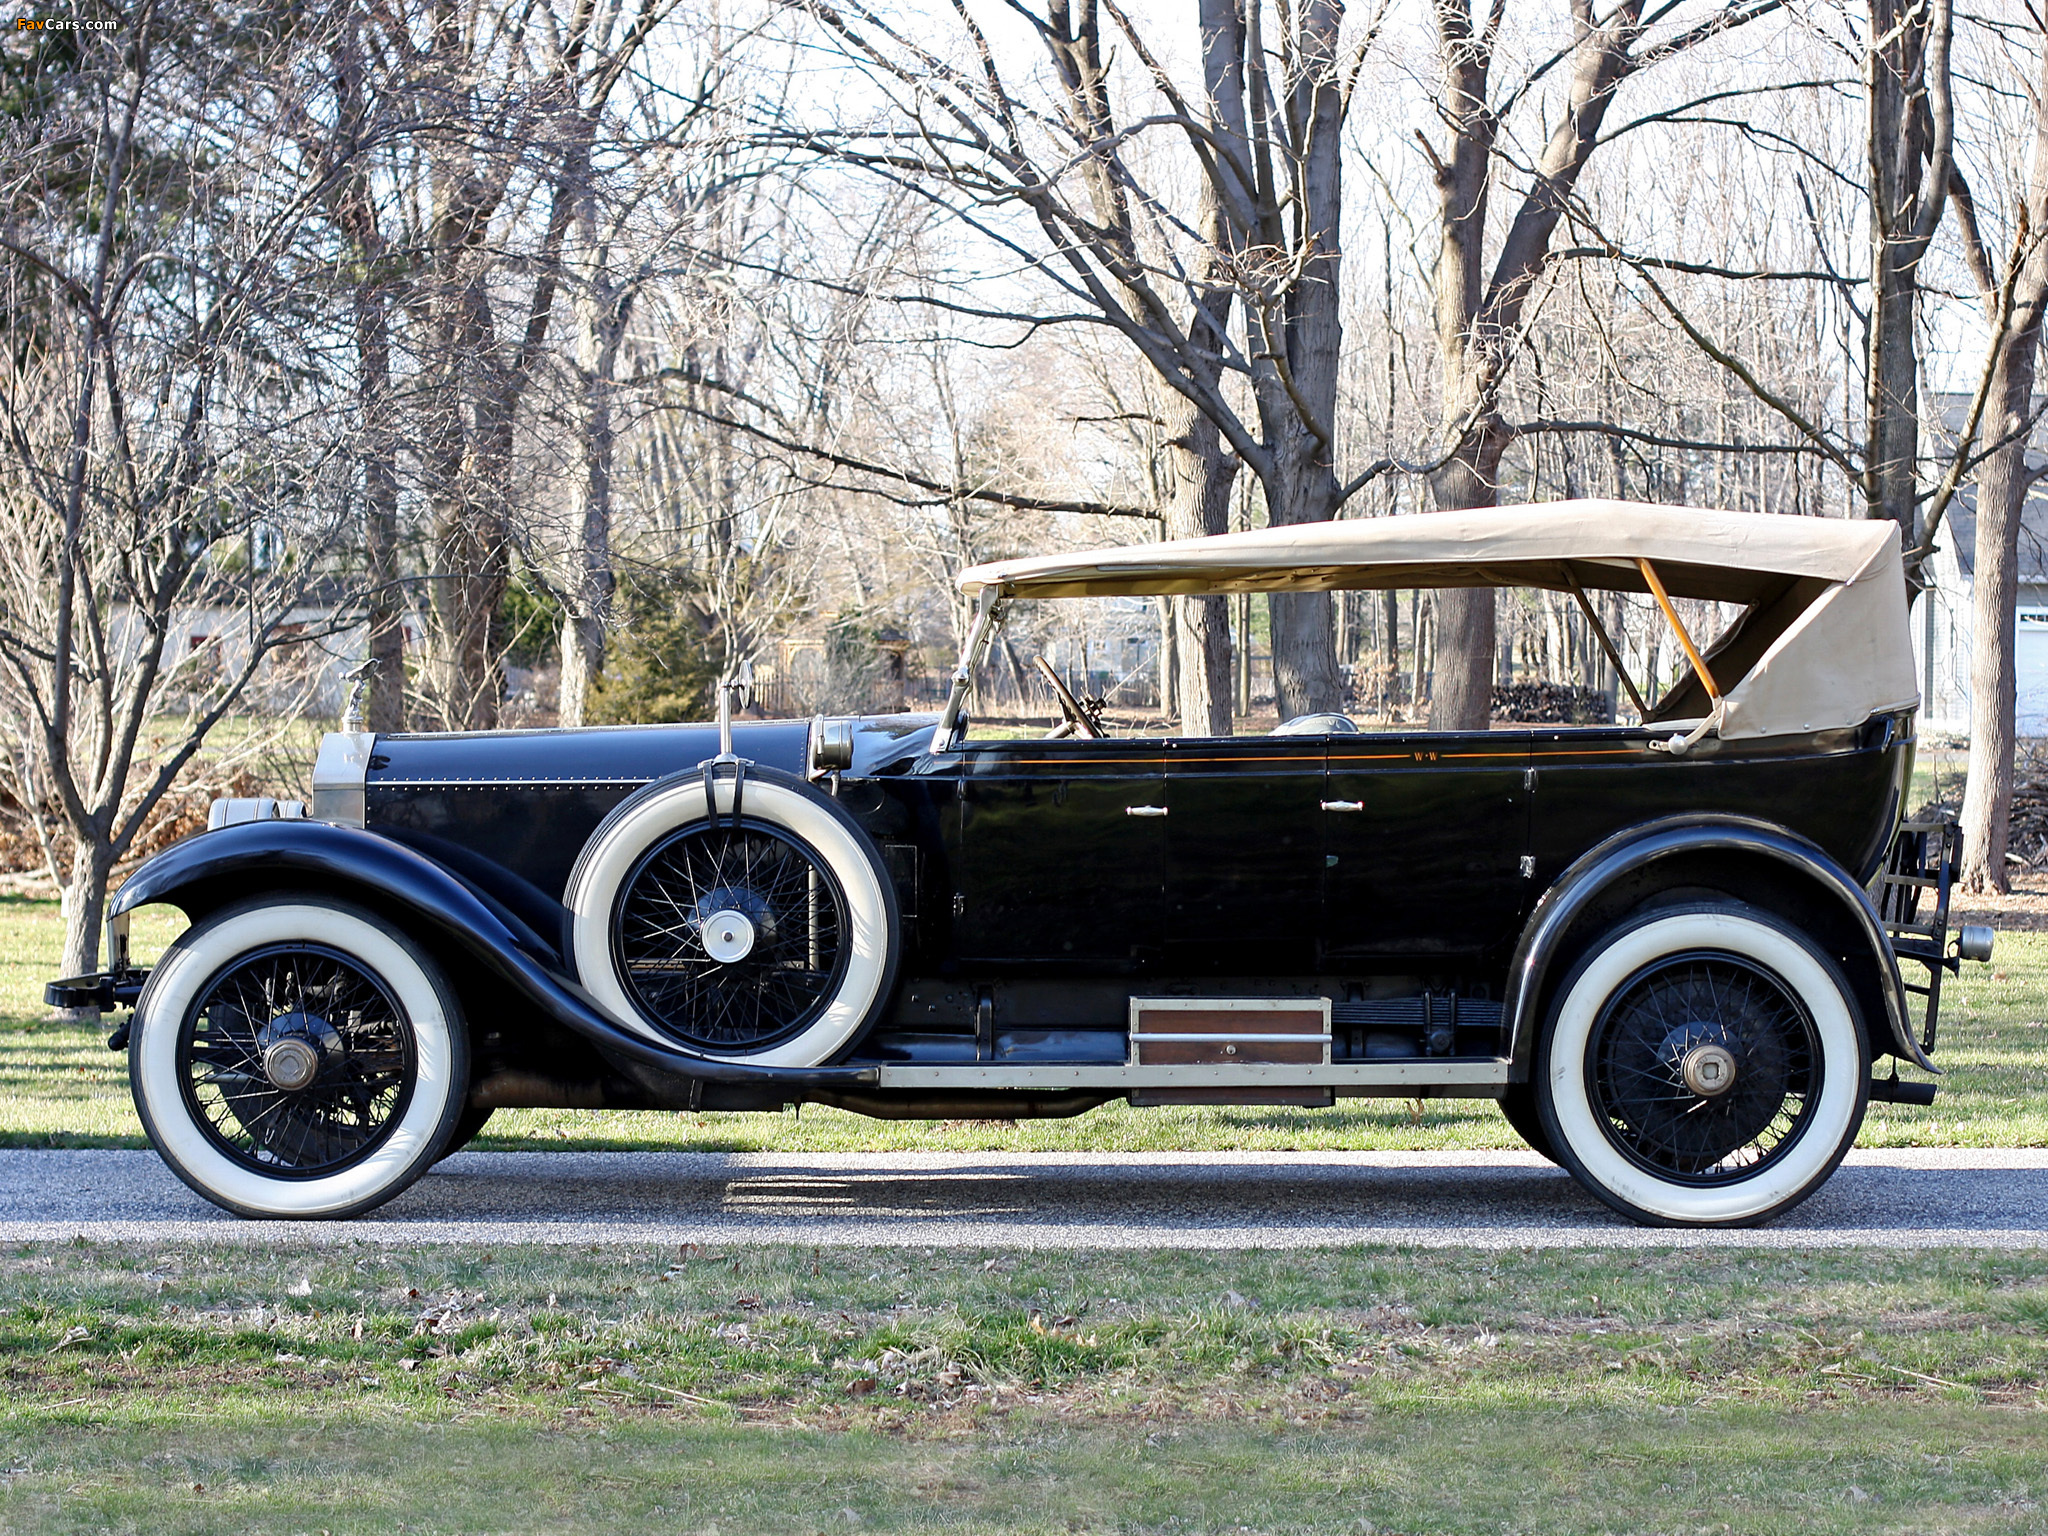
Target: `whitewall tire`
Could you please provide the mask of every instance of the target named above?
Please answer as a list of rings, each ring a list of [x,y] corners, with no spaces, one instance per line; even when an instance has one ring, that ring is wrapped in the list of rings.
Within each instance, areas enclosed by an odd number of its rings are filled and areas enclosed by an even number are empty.
[[[175,1173],[203,1197],[243,1217],[338,1218],[361,1214],[401,1192],[433,1164],[465,1105],[469,1063],[466,1035],[453,994],[428,954],[387,923],[363,909],[314,895],[285,895],[230,907],[194,925],[165,952],[139,999],[130,1038],[130,1075],[135,1104],[149,1139]]]
[[[702,774],[696,771],[651,785],[618,807],[592,835],[569,882],[573,955],[580,984],[617,1023],[661,1045],[756,1066],[801,1067],[822,1064],[858,1037],[888,1000],[896,972],[900,920],[893,886],[867,833],[835,802],[788,774],[748,766],[735,825],[731,770],[722,770],[710,807]]]
[[[1835,963],[1773,915],[1730,904],[1656,910],[1612,929],[1575,966],[1556,995],[1538,1045],[1531,1080],[1543,1126],[1559,1160],[1598,1198],[1639,1222],[1658,1225],[1741,1226],[1763,1222],[1797,1205],[1830,1176],[1856,1137],[1867,1106],[1871,1056],[1852,992]]]

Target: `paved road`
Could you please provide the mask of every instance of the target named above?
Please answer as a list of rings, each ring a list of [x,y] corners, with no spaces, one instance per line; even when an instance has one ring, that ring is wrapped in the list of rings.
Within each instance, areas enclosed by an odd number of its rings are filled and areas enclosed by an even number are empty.
[[[1747,1233],[1644,1230],[1620,1221],[1534,1153],[914,1154],[462,1153],[371,1217],[348,1223],[238,1222],[189,1193],[150,1152],[0,1152],[0,1241],[88,1239],[234,1243],[683,1242],[1046,1248],[1278,1248],[1380,1243],[1493,1246],[2048,1247],[2048,1150],[1924,1150],[1857,1152],[1817,1196],[1772,1227]]]

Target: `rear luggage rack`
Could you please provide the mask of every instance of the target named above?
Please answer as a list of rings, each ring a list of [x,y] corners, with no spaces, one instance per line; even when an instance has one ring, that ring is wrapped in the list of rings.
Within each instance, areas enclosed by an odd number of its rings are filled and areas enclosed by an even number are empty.
[[[1899,959],[1917,961],[1928,973],[1925,986],[1901,981],[1907,991],[1924,998],[1921,1049],[1931,1053],[1936,1041],[1941,986],[1944,974],[1957,972],[1963,959],[1989,960],[1994,936],[1988,927],[1965,925],[1958,931],[1954,953],[1950,952],[1948,919],[1953,878],[1962,850],[1961,829],[1950,819],[1902,822],[1875,891],[1880,917]],[[1932,909],[1923,911],[1923,898],[1932,893]]]

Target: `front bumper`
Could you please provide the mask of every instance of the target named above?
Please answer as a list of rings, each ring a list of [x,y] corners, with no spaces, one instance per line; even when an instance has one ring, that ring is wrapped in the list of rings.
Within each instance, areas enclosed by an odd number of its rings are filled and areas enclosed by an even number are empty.
[[[118,971],[66,978],[46,983],[44,1000],[49,1007],[65,1009],[97,1009],[102,1012],[134,1007],[150,974],[147,969],[124,968]]]

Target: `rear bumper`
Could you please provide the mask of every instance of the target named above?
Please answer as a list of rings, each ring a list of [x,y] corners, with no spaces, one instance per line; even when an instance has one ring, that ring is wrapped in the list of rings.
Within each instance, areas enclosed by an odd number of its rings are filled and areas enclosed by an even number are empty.
[[[1925,984],[1903,981],[1905,992],[1922,1000],[1923,1010],[1917,1042],[1922,1053],[1932,1054],[1938,1033],[1941,986],[1945,976],[1958,973],[1964,960],[1987,962],[1991,958],[1996,936],[1987,926],[1963,925],[1950,934],[1949,913],[1954,877],[1962,855],[1961,829],[1951,820],[1902,822],[1883,870],[1871,891],[1896,959],[1923,967]]]

